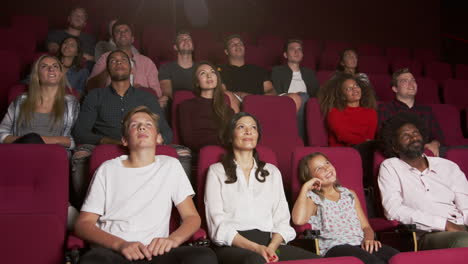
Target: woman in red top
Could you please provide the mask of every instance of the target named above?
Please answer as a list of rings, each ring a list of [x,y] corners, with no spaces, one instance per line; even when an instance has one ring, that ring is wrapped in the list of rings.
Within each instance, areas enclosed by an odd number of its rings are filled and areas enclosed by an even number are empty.
[[[323,85],[319,94],[319,100],[322,112],[325,114],[329,131],[329,146],[353,146],[374,139],[377,127],[377,121],[376,102],[373,90],[369,84],[365,84],[358,78],[352,75],[343,73],[336,76]]]
[[[326,117],[329,133],[329,146],[351,146],[358,150],[361,156],[363,171],[363,183],[365,188],[369,188],[373,185],[372,178],[372,169],[373,153],[377,146],[374,140],[378,123],[376,108],[376,101],[373,88],[367,83],[363,81],[358,76],[344,73],[337,75],[326,83],[324,84],[319,93],[319,100],[322,112]]]

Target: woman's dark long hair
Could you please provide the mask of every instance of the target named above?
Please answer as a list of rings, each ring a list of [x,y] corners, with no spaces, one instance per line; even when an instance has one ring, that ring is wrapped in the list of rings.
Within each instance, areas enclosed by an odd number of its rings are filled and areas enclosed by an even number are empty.
[[[233,143],[234,131],[236,127],[238,121],[243,117],[251,117],[255,122],[257,126],[258,136],[258,143],[261,138],[261,127],[257,119],[252,115],[248,113],[244,112],[239,112],[233,116],[228,126],[225,131],[224,138],[224,145],[227,152],[224,154],[221,162],[224,168],[227,177],[226,184],[234,183],[237,181],[237,177],[236,170],[237,166],[234,161],[234,154]],[[265,182],[266,178],[270,173],[264,168],[266,163],[259,159],[258,151],[255,148],[253,151],[253,157],[257,165],[257,168],[255,172],[255,178],[260,182]]]
[[[75,68],[78,70],[80,70],[83,66],[82,60],[83,56],[83,50],[82,45],[80,39],[74,36],[68,36],[70,37],[66,37],[60,44],[60,45],[57,56],[61,63],[63,57],[62,48],[66,40],[67,41],[69,39],[73,39],[76,41],[77,45],[77,53],[75,57],[74,57],[71,66],[70,64],[70,68],[76,67]],[[69,67],[67,66],[63,65],[66,67]]]

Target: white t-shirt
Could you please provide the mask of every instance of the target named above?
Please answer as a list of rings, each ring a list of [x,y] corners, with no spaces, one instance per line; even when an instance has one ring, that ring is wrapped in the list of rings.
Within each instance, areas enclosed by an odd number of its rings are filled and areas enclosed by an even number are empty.
[[[307,88],[302,78],[301,73],[302,72],[298,71],[293,73],[292,79],[288,90],[288,93],[295,93],[302,92],[307,93]]]
[[[205,195],[204,199],[205,203],[207,225],[211,240],[218,245],[226,245],[231,246],[234,238],[238,231],[242,231],[256,229],[266,232],[277,233],[281,235],[286,243],[294,239],[296,234],[294,230],[290,225],[290,214],[283,187],[281,173],[274,165],[267,163],[264,168],[271,174],[266,177],[265,183],[259,182],[255,177],[256,163],[250,173],[249,182],[247,183],[242,170],[238,166],[236,170],[237,182],[229,184],[224,183],[227,178],[223,165],[219,162],[210,166],[207,177]]]
[[[122,161],[128,159],[127,154],[105,162],[99,167],[94,176],[86,199],[81,210],[100,215],[96,226],[107,232],[128,241],[138,241],[146,245],[155,237],[169,237],[169,222],[173,203],[177,205],[182,202],[189,196],[194,195],[193,189],[180,163],[177,159],[168,156],[158,155],[154,163],[140,168],[127,168],[123,166]]]

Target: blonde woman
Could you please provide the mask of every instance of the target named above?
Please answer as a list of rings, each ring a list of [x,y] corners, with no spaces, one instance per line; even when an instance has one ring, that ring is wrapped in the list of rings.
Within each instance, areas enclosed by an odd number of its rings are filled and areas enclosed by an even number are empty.
[[[49,55],[43,55],[36,62],[33,67],[31,74],[31,79],[27,93],[21,95],[16,98],[14,102],[10,104],[8,111],[0,125],[0,143],[35,143],[58,144],[63,146],[70,150],[76,146],[71,135],[71,130],[79,112],[79,104],[77,100],[74,96],[66,94],[66,78],[64,72],[63,66],[57,58]]]

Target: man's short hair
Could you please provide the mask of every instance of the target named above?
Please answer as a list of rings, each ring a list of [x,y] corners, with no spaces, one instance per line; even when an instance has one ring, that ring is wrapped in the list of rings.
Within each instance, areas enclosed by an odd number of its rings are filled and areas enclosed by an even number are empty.
[[[79,6],[75,6],[71,8],[69,14],[69,16],[74,12],[78,10],[82,10],[84,13],[86,17],[86,19],[88,18],[88,14],[85,8]]]
[[[398,82],[397,78],[401,75],[407,73],[411,73],[409,69],[407,68],[402,68],[397,70],[392,74],[392,78],[391,83],[392,87],[397,87],[398,83]]]
[[[224,38],[224,46],[226,50],[228,47],[229,41],[230,41],[235,38],[239,38],[242,42],[242,37],[238,34],[232,34]]]
[[[130,66],[130,70],[132,68],[131,64],[131,60],[129,56],[125,51],[118,49],[117,50],[111,51],[107,57],[106,60],[106,69],[109,74],[110,72],[110,62],[109,64],[112,55],[116,53],[123,53],[128,60]]]
[[[112,27],[112,37],[114,34],[115,28],[118,26],[124,25],[128,26],[132,34],[133,37],[134,33],[134,29],[133,26],[130,22],[123,19],[118,19],[114,24]]]
[[[423,139],[424,145],[427,141],[427,129],[425,126],[424,122],[417,114],[410,112],[400,112],[390,118],[384,122],[382,127],[379,132],[379,144],[384,155],[388,158],[398,156],[394,149],[394,148],[398,143],[398,130],[403,126],[407,124],[411,124],[415,126],[419,131]]]
[[[283,48],[283,52],[287,52],[288,50],[289,45],[293,43],[297,43],[301,45],[302,48],[303,46],[303,41],[299,39],[289,39],[285,44]]]
[[[174,40],[174,44],[178,45],[177,44],[177,42],[180,35],[187,35],[191,37],[192,37],[190,32],[186,30],[180,30],[178,31],[177,32]]]
[[[123,119],[122,128],[121,132],[123,137],[128,138],[128,133],[131,117],[137,113],[145,113],[149,115],[153,121],[155,125],[157,131],[159,132],[159,121],[160,117],[156,114],[151,111],[147,106],[138,106],[128,112]]]

